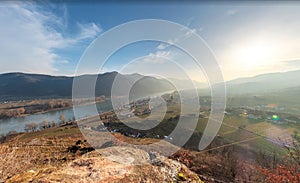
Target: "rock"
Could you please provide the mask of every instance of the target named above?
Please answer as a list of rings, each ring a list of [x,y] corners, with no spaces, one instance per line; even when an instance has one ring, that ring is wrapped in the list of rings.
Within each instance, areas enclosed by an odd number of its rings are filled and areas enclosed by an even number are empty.
[[[98,151],[100,155],[105,157],[111,161],[129,165],[134,164],[141,164],[150,163],[150,158],[148,153],[143,150],[139,149],[130,148],[126,147],[122,147],[114,146],[116,147],[112,147],[99,150]]]
[[[34,174],[36,172],[33,170],[31,170],[27,172],[32,173]]]
[[[51,183],[58,182],[70,182],[74,183],[76,182],[103,183],[110,182],[108,183],[139,182],[198,182],[199,180],[198,176],[184,165],[176,161],[167,158],[158,154],[151,152],[151,160],[148,153],[144,150],[128,147],[110,147],[108,148],[102,149],[88,153],[69,163],[66,166],[54,171],[54,170],[49,171],[46,169],[36,170],[31,173],[27,172],[23,174],[13,177],[7,182],[26,182],[30,181],[35,182]]]

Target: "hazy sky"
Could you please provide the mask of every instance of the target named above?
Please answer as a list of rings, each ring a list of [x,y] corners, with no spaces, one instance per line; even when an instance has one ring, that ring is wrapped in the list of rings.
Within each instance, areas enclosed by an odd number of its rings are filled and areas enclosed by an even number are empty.
[[[26,1],[26,3],[16,2],[11,3],[5,2],[0,2],[0,47],[1,51],[0,58],[0,73],[13,72],[21,72],[40,73],[58,75],[73,75],[80,57],[91,42],[106,31],[120,24],[139,19],[160,19],[172,21],[188,27],[203,38],[214,54],[226,80],[239,77],[256,75],[261,73],[276,72],[300,69],[300,3],[296,2],[284,3],[261,3],[257,2],[249,3],[239,3],[232,2],[224,3],[197,3],[192,1],[185,3],[134,3],[136,2],[114,4],[104,3],[62,3],[48,4]],[[154,74],[168,70],[169,77],[181,77],[175,68],[169,67],[167,60],[175,60],[185,65],[191,77],[196,80],[202,80],[197,67],[193,67],[191,59],[174,46],[169,46],[156,42],[140,42],[123,48],[112,56],[101,71],[119,71],[126,65],[125,73],[138,72],[145,74]],[[187,31],[184,35],[188,35]]]

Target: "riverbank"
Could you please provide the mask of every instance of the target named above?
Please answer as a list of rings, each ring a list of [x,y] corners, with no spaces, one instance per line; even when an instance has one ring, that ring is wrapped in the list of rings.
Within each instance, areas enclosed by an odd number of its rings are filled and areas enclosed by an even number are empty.
[[[97,110],[99,111],[95,111],[95,103],[84,103],[86,104],[81,103],[80,105],[76,107],[76,114],[74,114],[74,111],[72,107],[62,109],[58,109],[45,112],[41,112],[29,115],[23,115],[18,117],[0,120],[0,134],[6,134],[12,131],[19,132],[23,132],[26,130],[24,129],[26,125],[35,124],[39,126],[43,126],[44,124],[61,123],[64,121],[70,121],[74,120],[74,116],[78,121],[78,119],[82,119],[90,116],[99,115],[98,113],[100,113],[112,110],[111,100],[106,100],[96,103]]]
[[[75,100],[69,99],[50,99],[44,100],[24,101],[14,102],[4,103],[0,104],[0,120],[6,120],[12,118],[24,117],[27,116],[37,114],[41,114],[49,112],[62,110],[66,109],[71,108],[75,105],[78,106],[82,106],[94,104],[100,103],[110,99],[103,96],[104,97],[98,97],[94,100],[90,99],[78,99],[74,101]]]

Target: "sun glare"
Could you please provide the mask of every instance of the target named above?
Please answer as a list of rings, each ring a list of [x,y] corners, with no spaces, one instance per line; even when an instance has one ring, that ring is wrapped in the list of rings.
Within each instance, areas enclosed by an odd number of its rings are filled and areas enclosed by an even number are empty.
[[[255,42],[250,44],[246,44],[236,49],[235,54],[235,59],[238,64],[241,65],[248,67],[252,67],[263,66],[270,64],[271,61],[272,63],[272,59],[274,56],[275,48],[273,44],[267,43]]]

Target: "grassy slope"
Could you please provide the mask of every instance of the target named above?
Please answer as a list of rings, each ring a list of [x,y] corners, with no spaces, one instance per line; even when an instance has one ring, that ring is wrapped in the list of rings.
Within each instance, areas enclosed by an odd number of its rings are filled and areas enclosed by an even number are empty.
[[[78,128],[66,127],[58,127],[56,128],[47,129],[43,131],[28,133],[20,134],[10,138],[0,145],[0,161],[2,162],[0,165],[0,178],[1,176],[0,182],[5,180],[15,175],[26,172],[30,170],[40,169],[44,167],[51,168],[55,169],[62,166],[67,162],[75,158],[75,154],[67,152],[67,148],[75,144],[77,140],[84,140]]]

